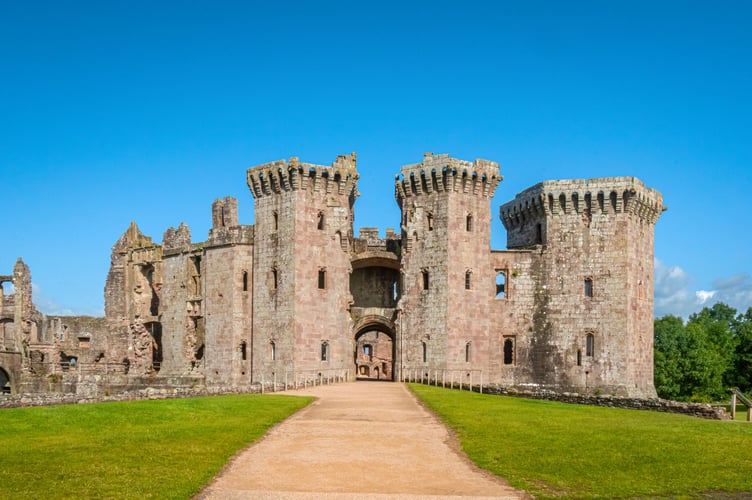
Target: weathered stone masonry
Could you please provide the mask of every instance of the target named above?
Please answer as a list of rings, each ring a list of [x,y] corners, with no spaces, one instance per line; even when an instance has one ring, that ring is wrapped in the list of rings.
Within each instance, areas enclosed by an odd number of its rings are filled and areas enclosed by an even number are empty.
[[[401,209],[400,232],[388,228],[383,239],[374,228],[362,229],[356,239],[353,224],[358,178],[355,154],[338,157],[331,166],[307,164],[294,157],[249,168],[245,176],[254,202],[254,225],[240,225],[237,199],[220,197],[212,206],[212,227],[205,242],[193,242],[187,225],[167,229],[159,245],[132,224],[112,247],[111,264],[105,287],[105,318],[45,317],[33,309],[29,268],[19,259],[11,275],[0,276],[0,282],[13,282],[15,293],[2,296],[0,315],[0,383],[6,393],[76,393],[93,397],[149,389],[207,392],[256,391],[263,387],[357,377],[400,380],[408,376],[478,384],[478,380],[512,390],[653,397],[653,228],[663,209],[661,194],[632,177],[547,181],[530,187],[502,206],[499,214],[508,234],[508,250],[490,250],[491,200],[502,180],[498,163],[486,160],[466,161],[428,153],[420,163],[403,166],[395,181],[395,198]]]

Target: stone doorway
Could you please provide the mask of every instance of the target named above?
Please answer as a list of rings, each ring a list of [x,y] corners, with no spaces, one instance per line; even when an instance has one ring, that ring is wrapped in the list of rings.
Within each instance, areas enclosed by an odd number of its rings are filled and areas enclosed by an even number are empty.
[[[10,378],[7,372],[0,366],[0,393],[5,394],[11,394]]]
[[[355,351],[354,356],[357,378],[361,380],[381,380],[394,381],[394,373],[395,346],[393,333],[385,331],[385,327],[379,328],[373,326],[362,328],[355,336]]]

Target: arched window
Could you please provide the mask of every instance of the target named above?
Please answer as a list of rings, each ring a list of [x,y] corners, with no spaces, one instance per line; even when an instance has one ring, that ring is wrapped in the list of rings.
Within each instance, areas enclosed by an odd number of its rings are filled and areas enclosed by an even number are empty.
[[[471,363],[472,351],[471,342],[467,342],[465,346],[465,362],[469,363],[470,361]]]
[[[595,356],[594,355],[594,334],[590,333],[586,335],[586,356],[591,357]]]
[[[273,361],[277,359],[276,352],[276,344],[274,341],[270,341],[269,346],[269,359]]]
[[[319,230],[323,230],[324,228],[325,221],[325,217],[323,212],[319,212],[317,218],[317,229]]]

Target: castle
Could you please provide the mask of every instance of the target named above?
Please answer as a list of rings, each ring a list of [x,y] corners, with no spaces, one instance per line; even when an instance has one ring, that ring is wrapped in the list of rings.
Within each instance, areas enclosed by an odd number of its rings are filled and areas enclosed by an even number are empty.
[[[0,282],[13,282],[15,293],[3,296],[0,317],[0,387],[11,393],[51,392],[88,394],[148,387],[200,387],[210,391],[254,391],[326,378],[399,380],[419,378],[455,384],[482,383],[503,387],[653,397],[653,265],[654,225],[664,209],[661,194],[632,177],[547,181],[532,186],[501,206],[499,215],[508,233],[507,250],[490,250],[491,199],[502,179],[498,163],[485,160],[468,161],[427,153],[421,163],[403,166],[395,181],[395,198],[401,210],[400,232],[363,229],[354,236],[353,219],[358,180],[355,155],[339,156],[331,166],[307,164],[294,157],[247,169],[247,183],[254,200],[254,225],[239,224],[236,198],[217,199],[212,206],[212,226],[206,241],[194,243],[187,225],[167,229],[159,245],[132,224],[112,247],[111,264],[105,287],[105,317],[46,317],[33,308],[29,268],[19,259],[10,275],[0,276]]]

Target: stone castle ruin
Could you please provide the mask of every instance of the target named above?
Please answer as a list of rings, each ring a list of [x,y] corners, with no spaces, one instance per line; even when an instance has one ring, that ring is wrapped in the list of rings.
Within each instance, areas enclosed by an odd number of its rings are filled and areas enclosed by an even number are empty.
[[[247,183],[254,200],[255,224],[240,225],[236,198],[219,198],[212,204],[212,227],[205,242],[194,242],[187,225],[167,229],[159,245],[132,223],[112,248],[110,271],[105,284],[105,318],[44,316],[33,308],[29,268],[19,259],[10,275],[0,275],[0,282],[13,282],[14,294],[3,295],[0,316],[0,385],[5,393],[71,393],[88,398],[152,387],[215,392],[250,392],[329,379],[432,380],[455,384],[493,384],[500,387],[653,398],[653,265],[654,225],[664,209],[661,194],[632,177],[547,181],[532,186],[501,207],[499,216],[507,231],[507,250],[490,250],[491,199],[502,179],[498,163],[486,160],[466,161],[428,153],[420,163],[403,166],[395,181],[395,198],[401,210],[400,232],[388,228],[383,239],[373,228],[352,232],[358,179],[355,154],[338,157],[331,166],[308,164],[292,158],[248,168]]]

